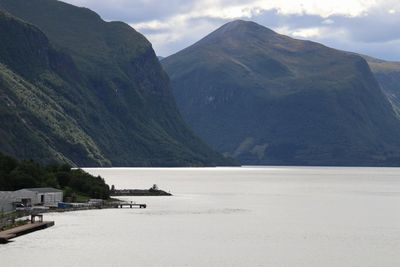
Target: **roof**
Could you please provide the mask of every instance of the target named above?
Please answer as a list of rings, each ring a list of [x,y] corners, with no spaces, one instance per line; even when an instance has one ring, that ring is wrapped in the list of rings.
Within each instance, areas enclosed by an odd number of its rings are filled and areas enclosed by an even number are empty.
[[[52,188],[26,188],[25,190],[36,192],[43,193],[50,193],[61,192],[63,191],[58,189]]]

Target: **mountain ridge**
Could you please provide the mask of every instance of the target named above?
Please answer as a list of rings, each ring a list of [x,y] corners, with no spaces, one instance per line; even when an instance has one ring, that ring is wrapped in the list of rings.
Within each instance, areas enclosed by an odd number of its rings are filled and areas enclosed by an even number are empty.
[[[161,61],[165,69],[170,76],[177,103],[188,124],[205,140],[220,152],[236,157],[243,164],[312,165],[377,166],[399,164],[399,144],[400,128],[391,106],[380,89],[365,59],[359,56],[327,47],[314,42],[299,40],[278,34],[269,29],[251,22],[235,21],[221,27],[191,46]]]
[[[4,99],[12,99],[18,109],[5,105],[2,112],[8,116],[4,118],[14,130],[5,128],[1,129],[6,142],[0,142],[0,151],[21,158],[30,158],[43,162],[66,160],[70,163],[81,166],[210,166],[230,164],[232,162],[210,149],[188,129],[183,121],[175,104],[167,75],[163,70],[149,42],[129,26],[120,22],[105,22],[93,11],[52,0],[33,0],[28,2],[20,0],[0,0],[0,9],[17,18],[10,23],[17,26],[21,19],[25,23],[20,27],[22,34],[16,36],[11,28],[2,27],[1,35],[3,40],[9,40],[14,47],[8,46],[4,41],[0,46],[0,61],[5,69],[3,73],[8,82],[1,93]],[[29,92],[36,101],[32,103],[29,98],[23,98]],[[30,49],[35,46],[46,47],[44,52],[39,49]],[[29,36],[29,27],[34,33]],[[10,51],[16,55],[10,58]],[[29,140],[29,146],[22,140]],[[40,66],[35,66],[37,62],[42,62]],[[21,65],[27,70],[20,70]],[[22,112],[27,117],[21,118]],[[44,61],[38,59],[45,56]],[[70,124],[72,128],[64,128]],[[34,60],[29,62],[31,55]],[[19,37],[28,39],[18,40]],[[54,115],[51,119],[48,114]]]

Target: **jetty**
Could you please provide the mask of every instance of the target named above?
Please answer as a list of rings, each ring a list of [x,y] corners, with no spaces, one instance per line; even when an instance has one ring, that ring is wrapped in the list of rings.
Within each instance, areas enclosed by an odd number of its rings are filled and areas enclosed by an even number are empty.
[[[151,188],[147,189],[116,189],[112,186],[110,194],[112,196],[117,196],[115,197],[122,196],[172,196],[172,194],[168,192],[159,189],[157,185],[155,183]]]
[[[0,244],[4,244],[9,242],[10,239],[40,230],[42,230],[50,227],[55,225],[54,221],[43,221],[43,215],[31,215],[31,217],[30,222],[24,225],[15,227],[8,230],[2,231],[0,231]],[[35,220],[38,219],[38,221]]]
[[[128,203],[130,202],[121,202],[116,205],[116,208],[122,208],[127,207],[132,208],[137,207],[141,209],[144,208],[148,207],[147,206],[146,204]]]

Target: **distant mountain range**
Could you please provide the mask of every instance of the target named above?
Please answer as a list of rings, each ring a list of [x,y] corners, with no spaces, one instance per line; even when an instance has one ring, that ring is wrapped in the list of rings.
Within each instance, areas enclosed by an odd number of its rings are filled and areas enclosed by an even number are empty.
[[[43,163],[66,162],[76,166],[202,166],[233,165],[234,161],[221,155],[235,158],[243,164],[259,165],[400,166],[400,63],[386,61],[329,48],[317,43],[290,38],[255,23],[241,20],[228,23],[193,45],[167,58],[157,57],[148,41],[128,25],[121,22],[105,22],[93,11],[54,0],[0,0],[0,152],[22,159],[33,159]],[[198,138],[196,134],[212,147],[221,153],[216,152]]]
[[[210,166],[232,164],[232,161],[213,151],[191,132],[183,121],[175,104],[167,75],[163,70],[149,42],[140,34],[123,22],[105,22],[95,13],[85,8],[80,8],[54,0],[0,0],[0,152],[22,159],[32,159],[42,162],[62,161],[79,166]]]
[[[222,153],[236,158],[243,164],[375,166],[400,166],[400,124],[398,116],[400,98],[399,81],[399,64],[367,58],[376,78],[365,59],[358,55],[329,48],[314,42],[293,39],[276,33],[269,29],[252,22],[239,20],[226,24],[193,45],[160,61],[172,80],[173,91],[180,111],[186,121],[200,137]]]

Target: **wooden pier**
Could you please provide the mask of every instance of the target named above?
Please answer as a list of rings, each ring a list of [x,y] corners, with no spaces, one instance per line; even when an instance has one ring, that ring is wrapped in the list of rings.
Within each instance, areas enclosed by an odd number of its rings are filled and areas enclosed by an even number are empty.
[[[49,221],[45,222],[41,221],[42,222],[33,222],[7,230],[3,231],[0,232],[0,244],[4,244],[9,242],[9,240],[19,236],[23,235],[40,230],[42,230],[55,225],[54,221]]]
[[[122,208],[126,207],[129,208],[127,207],[132,208],[137,207],[141,209],[144,208],[148,207],[147,206],[146,204],[140,204],[125,202],[127,203],[118,203],[116,207],[118,208]]]

